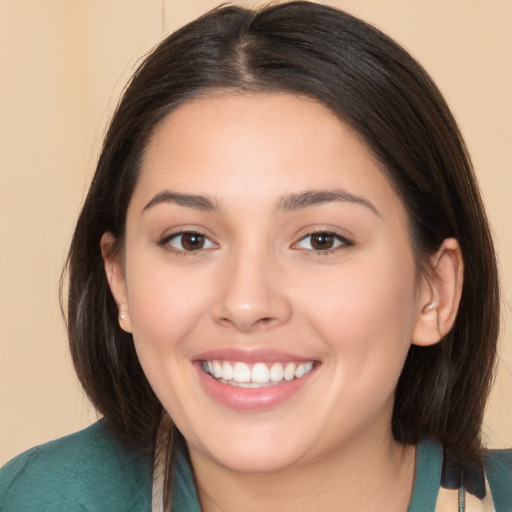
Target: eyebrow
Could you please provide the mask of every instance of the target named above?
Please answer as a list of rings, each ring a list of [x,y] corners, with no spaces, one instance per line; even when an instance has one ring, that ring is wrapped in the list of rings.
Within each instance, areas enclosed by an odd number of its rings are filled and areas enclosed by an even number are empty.
[[[354,203],[366,207],[372,212],[380,217],[381,215],[371,202],[364,198],[342,190],[329,190],[327,191],[307,191],[299,193],[288,194],[281,199],[278,204],[278,209],[284,211],[294,211],[333,202],[345,202]]]
[[[204,195],[186,194],[165,190],[155,195],[146,205],[143,209],[144,212],[157,205],[162,204],[169,203],[202,211],[221,211],[220,205],[216,199]]]
[[[375,214],[381,216],[379,212],[371,202],[366,199],[342,190],[330,190],[328,191],[306,191],[299,193],[288,194],[284,196],[278,201],[277,210],[288,212],[309,208],[332,202],[346,202],[358,204],[365,207]],[[220,204],[216,199],[203,195],[180,193],[168,190],[165,190],[155,195],[146,205],[143,209],[143,213],[156,205],[169,203],[202,211],[220,212],[221,208]]]

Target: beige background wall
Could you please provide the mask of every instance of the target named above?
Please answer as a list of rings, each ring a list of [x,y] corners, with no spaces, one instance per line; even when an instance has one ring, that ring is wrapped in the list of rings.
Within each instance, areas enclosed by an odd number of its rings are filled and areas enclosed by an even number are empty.
[[[220,2],[216,0],[0,0],[0,464],[23,449],[81,428],[96,419],[73,374],[58,304],[58,280],[77,213],[93,170],[105,123],[137,59],[165,34]],[[472,154],[497,241],[504,285],[505,319],[501,348],[502,360],[486,420],[485,434],[491,446],[512,446],[512,334],[510,328],[512,281],[512,200],[512,122],[512,0],[341,0],[330,2],[370,21],[400,41],[425,65],[447,97],[462,128]]]

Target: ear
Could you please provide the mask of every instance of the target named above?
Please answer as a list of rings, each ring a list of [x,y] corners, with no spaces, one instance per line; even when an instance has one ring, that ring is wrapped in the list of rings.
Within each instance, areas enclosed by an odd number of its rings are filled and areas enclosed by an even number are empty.
[[[424,346],[432,345],[440,341],[451,329],[455,321],[461,297],[463,282],[463,272],[464,266],[459,244],[456,239],[451,238],[444,240],[438,251],[431,259],[432,272],[422,279],[418,312],[412,336],[412,344]]]
[[[100,243],[106,276],[110,289],[119,311],[119,324],[122,329],[127,332],[132,332],[131,322],[129,312],[127,292],[123,268],[119,252],[115,248],[115,237],[109,232],[103,234]]]

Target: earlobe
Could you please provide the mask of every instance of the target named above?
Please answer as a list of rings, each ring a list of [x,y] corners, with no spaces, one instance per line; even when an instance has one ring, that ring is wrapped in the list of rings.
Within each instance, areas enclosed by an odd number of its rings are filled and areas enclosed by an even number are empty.
[[[118,321],[121,328],[126,332],[127,332],[131,333],[132,331],[131,324],[128,307],[126,304],[121,304],[119,307],[119,312]]]
[[[115,237],[108,232],[103,234],[100,242],[105,271],[108,283],[119,312],[119,324],[122,329],[127,332],[132,331],[128,305],[126,286],[125,282],[123,269],[120,261],[120,257],[118,251],[114,250],[115,242]]]
[[[432,272],[423,279],[418,307],[419,310],[413,332],[412,343],[416,345],[427,346],[439,342],[450,330],[454,324],[458,309],[462,292],[463,280],[463,260],[458,241],[450,237],[444,241],[439,249],[432,259],[431,264]]]

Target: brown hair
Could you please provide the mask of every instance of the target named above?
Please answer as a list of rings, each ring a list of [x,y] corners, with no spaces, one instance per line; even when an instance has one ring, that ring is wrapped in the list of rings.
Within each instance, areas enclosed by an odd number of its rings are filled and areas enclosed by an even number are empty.
[[[213,89],[233,89],[239,91],[282,91],[305,95],[321,101],[360,134],[405,204],[410,218],[412,242],[420,269],[448,236],[458,239],[464,261],[464,285],[457,319],[451,331],[436,345],[428,347],[411,346],[396,391],[392,428],[396,438],[405,443],[416,443],[425,438],[439,439],[447,450],[466,461],[480,460],[482,417],[493,373],[499,322],[499,295],[496,262],[490,231],[467,151],[453,116],[428,74],[404,49],[372,26],[337,9],[308,2],[291,2],[254,11],[232,6],[216,9],[165,38],[142,63],[126,89],[108,129],[96,171],[76,227],[68,258],[69,278],[68,326],[71,350],[77,374],[87,394],[119,438],[141,450],[152,450],[163,409],[148,383],[136,356],[132,338],[118,327],[117,310],[107,284],[99,245],[102,234],[109,231],[116,237],[118,250],[122,245],[127,208],[136,184],[141,160],[148,138],[160,121],[179,104]],[[175,430],[167,459],[170,466],[176,442],[184,441]]]

